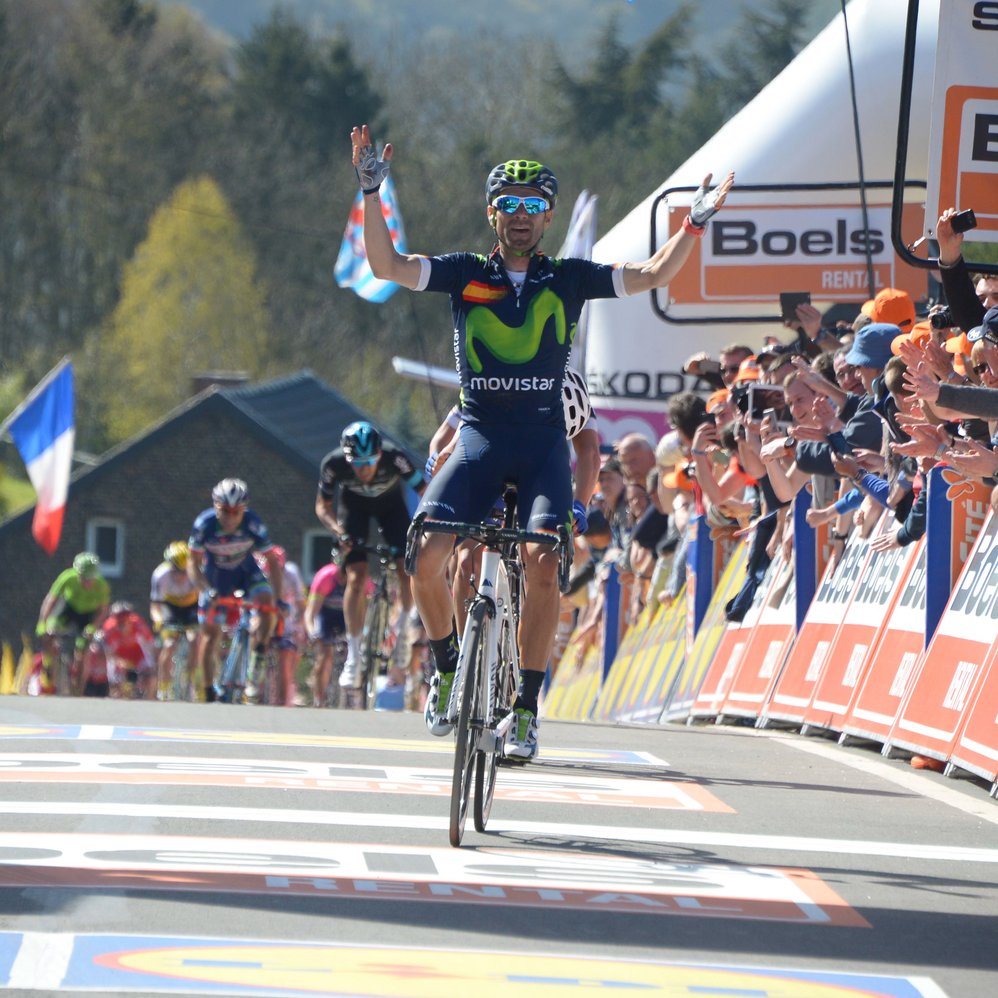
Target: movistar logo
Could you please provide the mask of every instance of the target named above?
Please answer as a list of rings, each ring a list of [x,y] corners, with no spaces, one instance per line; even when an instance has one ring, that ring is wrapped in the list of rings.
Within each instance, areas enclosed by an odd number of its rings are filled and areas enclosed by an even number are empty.
[[[479,342],[496,358],[504,363],[516,365],[527,363],[536,357],[544,330],[549,320],[554,317],[557,342],[562,345],[574,335],[575,325],[568,331],[562,301],[549,289],[545,289],[533,298],[527,308],[523,323],[519,326],[510,326],[501,321],[489,308],[477,306],[469,310],[466,321],[466,353],[470,367],[476,372],[482,372],[483,366],[477,347]]]

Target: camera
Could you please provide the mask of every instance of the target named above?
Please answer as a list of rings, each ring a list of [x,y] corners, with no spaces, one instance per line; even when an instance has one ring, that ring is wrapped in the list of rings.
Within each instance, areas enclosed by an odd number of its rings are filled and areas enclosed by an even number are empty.
[[[956,323],[950,308],[948,306],[932,314],[930,318],[930,324],[933,329],[941,330],[953,327]]]

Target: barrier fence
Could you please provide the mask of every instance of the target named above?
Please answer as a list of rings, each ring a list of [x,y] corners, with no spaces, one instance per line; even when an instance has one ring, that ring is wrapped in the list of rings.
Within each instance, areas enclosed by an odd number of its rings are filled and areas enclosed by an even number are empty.
[[[795,729],[802,733],[876,745],[886,757],[917,755],[939,762],[948,776],[970,773],[990,783],[991,796],[998,797],[998,520],[990,506],[990,487],[963,479],[951,469],[937,466],[927,475],[927,526],[924,538],[904,548],[873,543],[898,527],[889,510],[865,530],[854,527],[837,559],[832,555],[827,526],[812,530],[804,518],[811,499],[803,492],[794,503],[794,551],[775,554],[741,621],[729,622],[724,609],[745,582],[748,557],[747,543],[710,529],[703,517],[695,520],[688,550],[687,584],[678,598],[664,605],[652,599],[616,643],[620,606],[613,607],[614,641],[583,648],[570,638],[542,706],[543,716],[562,720],[622,723],[739,723]]]

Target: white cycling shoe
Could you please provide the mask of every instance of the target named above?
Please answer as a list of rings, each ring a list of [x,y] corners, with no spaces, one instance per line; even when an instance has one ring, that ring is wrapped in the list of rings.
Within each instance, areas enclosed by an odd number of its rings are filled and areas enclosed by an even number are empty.
[[[359,662],[356,658],[352,659],[349,656],[344,663],[339,676],[338,685],[342,688],[354,688],[358,685],[359,671]]]

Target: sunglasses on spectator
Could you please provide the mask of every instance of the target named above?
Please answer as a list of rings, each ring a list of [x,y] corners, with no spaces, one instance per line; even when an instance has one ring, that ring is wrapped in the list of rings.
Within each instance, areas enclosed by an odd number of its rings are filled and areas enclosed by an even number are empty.
[[[978,375],[982,375],[988,371],[990,365],[986,362],[980,364],[974,365],[972,369],[974,373]]]
[[[522,203],[527,215],[535,215],[549,210],[550,206],[547,200],[542,197],[536,196],[519,197],[512,195],[504,195],[496,198],[491,205],[501,213],[514,215]]]
[[[722,368],[724,373],[737,373],[740,369],[740,364],[732,364],[734,365],[729,365]]]

